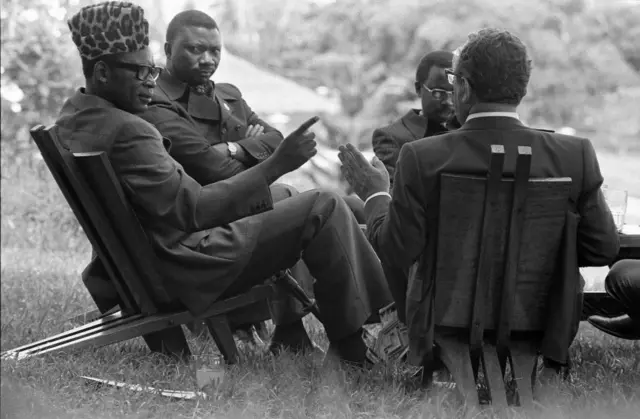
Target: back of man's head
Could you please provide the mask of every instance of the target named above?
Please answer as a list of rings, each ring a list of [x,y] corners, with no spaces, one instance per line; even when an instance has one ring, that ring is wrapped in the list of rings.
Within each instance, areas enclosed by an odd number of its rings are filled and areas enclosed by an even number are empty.
[[[526,47],[518,37],[505,30],[489,28],[481,30],[470,35],[468,40],[458,51],[454,60],[455,67],[454,71],[467,78],[479,102],[518,105],[526,94],[532,66]]]
[[[415,81],[420,84],[424,83],[427,78],[432,67],[446,68],[452,68],[453,53],[449,51],[439,50],[438,51],[434,51],[427,54],[422,58],[417,68]]]
[[[197,10],[186,10],[179,13],[169,22],[166,33],[166,42],[171,44],[175,39],[180,30],[185,27],[196,27],[220,30],[215,20],[204,12]]]

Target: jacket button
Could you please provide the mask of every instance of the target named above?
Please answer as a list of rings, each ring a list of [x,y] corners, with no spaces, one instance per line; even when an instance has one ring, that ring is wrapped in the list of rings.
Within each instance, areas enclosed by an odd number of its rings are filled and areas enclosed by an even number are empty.
[[[236,125],[234,128],[235,131],[240,131],[241,127],[241,125]]]

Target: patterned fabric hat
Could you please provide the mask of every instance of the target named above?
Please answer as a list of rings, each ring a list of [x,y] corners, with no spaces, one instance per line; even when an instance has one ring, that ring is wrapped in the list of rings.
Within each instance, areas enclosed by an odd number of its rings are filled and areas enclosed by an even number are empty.
[[[133,52],[147,48],[149,44],[149,26],[148,21],[144,19],[144,11],[141,7],[130,2],[110,1],[84,7],[67,21],[74,42],[83,58],[91,60],[104,55],[129,52]]]

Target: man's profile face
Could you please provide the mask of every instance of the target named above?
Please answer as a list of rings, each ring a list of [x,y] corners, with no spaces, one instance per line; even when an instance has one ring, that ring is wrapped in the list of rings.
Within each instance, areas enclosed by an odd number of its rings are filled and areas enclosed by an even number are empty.
[[[147,107],[151,99],[155,85],[155,80],[152,69],[155,69],[152,53],[149,49],[144,49],[139,51],[126,53],[119,55],[117,59],[109,59],[105,61],[110,69],[108,83],[106,86],[108,99],[119,108],[128,112],[135,113],[144,111]]]
[[[181,29],[177,34],[173,42],[165,47],[165,51],[167,55],[167,60],[171,61],[172,71],[175,77],[191,86],[196,86],[204,84],[209,80],[216,70],[220,62],[222,43],[222,39],[219,30],[199,27],[188,26]]]
[[[453,87],[448,81],[443,67],[432,66],[427,77],[420,87],[420,92],[423,115],[428,119],[439,122],[445,122],[451,115],[453,111],[453,106],[451,93],[446,94],[442,91],[452,92]],[[438,95],[439,98],[433,97]]]

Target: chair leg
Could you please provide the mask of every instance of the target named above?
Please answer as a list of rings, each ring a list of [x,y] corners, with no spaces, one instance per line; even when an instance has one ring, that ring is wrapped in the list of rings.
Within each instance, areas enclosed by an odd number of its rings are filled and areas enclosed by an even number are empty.
[[[185,325],[190,332],[195,336],[201,336],[206,330],[204,322],[201,320],[195,320],[197,321],[190,322],[185,324]]]
[[[464,401],[467,406],[479,406],[479,399],[477,390],[470,356],[468,343],[456,337],[440,334],[436,334],[436,341],[441,349],[441,359],[453,377],[459,391]]]
[[[525,408],[531,408],[533,405],[533,382],[532,375],[535,371],[537,364],[538,357],[537,350],[534,344],[530,342],[512,342],[510,346],[511,358],[511,363],[513,378],[516,382],[518,395],[519,405]]]
[[[177,326],[144,335],[143,338],[151,351],[163,354],[179,360],[188,360],[191,355],[190,349],[181,326]]]
[[[504,381],[504,376],[497,354],[496,348],[491,345],[485,345],[483,349],[483,358],[485,377],[487,380],[491,397],[491,405],[498,408],[505,408],[508,406]]]
[[[227,364],[234,364],[238,362],[238,350],[231,330],[227,319],[225,315],[220,315],[207,318],[204,321],[208,328],[215,342],[223,356]]]

